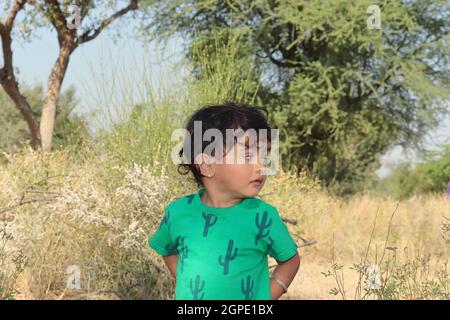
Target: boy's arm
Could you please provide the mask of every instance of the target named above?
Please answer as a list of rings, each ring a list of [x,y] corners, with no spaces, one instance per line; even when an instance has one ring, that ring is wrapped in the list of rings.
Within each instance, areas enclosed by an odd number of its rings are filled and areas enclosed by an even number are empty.
[[[278,265],[275,268],[272,274],[284,283],[288,288],[298,271],[300,266],[300,258],[297,252],[292,258],[286,261],[282,262],[277,261]],[[284,290],[282,286],[273,279],[270,279],[270,292],[272,300],[277,300],[280,296],[284,294]]]
[[[167,256],[164,256],[162,257],[165,263],[173,277],[176,279],[176,273],[178,257],[178,253],[176,254],[171,255]]]

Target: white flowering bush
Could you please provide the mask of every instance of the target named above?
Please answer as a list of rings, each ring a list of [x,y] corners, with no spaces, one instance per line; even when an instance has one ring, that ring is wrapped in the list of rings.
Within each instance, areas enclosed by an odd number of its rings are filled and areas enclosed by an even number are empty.
[[[10,246],[9,243],[12,238],[12,236],[8,229],[9,224],[2,221],[0,221],[0,300],[11,300],[15,298],[16,291],[16,282],[26,263],[23,255],[20,251]]]
[[[9,161],[8,167],[0,172],[0,185],[3,191],[0,200],[0,208],[8,208],[9,227],[12,237],[8,240],[10,246],[22,251],[28,262],[22,276],[26,285],[21,290],[26,297],[50,299],[61,298],[162,298],[171,296],[173,285],[168,274],[160,274],[164,269],[161,260],[148,248],[148,238],[156,229],[163,213],[164,206],[168,199],[169,178],[160,172],[156,174],[157,164],[122,166],[109,167],[107,157],[92,159],[78,163],[74,162],[69,153],[40,154],[30,151]],[[75,267],[78,273],[69,273]]]

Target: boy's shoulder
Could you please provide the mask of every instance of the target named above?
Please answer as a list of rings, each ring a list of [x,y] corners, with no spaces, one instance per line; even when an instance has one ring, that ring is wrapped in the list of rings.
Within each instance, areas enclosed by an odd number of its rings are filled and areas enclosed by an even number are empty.
[[[278,212],[277,208],[271,204],[265,201],[260,198],[253,198],[254,203],[257,210],[267,211],[272,213],[277,214]]]
[[[193,193],[178,197],[177,197],[170,201],[166,206],[166,211],[169,210],[176,211],[180,209],[181,209],[185,210],[187,206],[188,207],[192,205],[193,205],[193,201],[196,194],[197,193]]]

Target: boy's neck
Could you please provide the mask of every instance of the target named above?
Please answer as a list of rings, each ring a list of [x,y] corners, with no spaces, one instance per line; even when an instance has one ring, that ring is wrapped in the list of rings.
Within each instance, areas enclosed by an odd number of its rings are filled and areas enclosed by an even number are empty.
[[[205,190],[201,196],[201,199],[204,204],[211,207],[222,208],[230,207],[239,203],[244,199],[241,197],[233,196],[226,192],[219,190],[212,190],[209,187],[207,191],[205,187]]]

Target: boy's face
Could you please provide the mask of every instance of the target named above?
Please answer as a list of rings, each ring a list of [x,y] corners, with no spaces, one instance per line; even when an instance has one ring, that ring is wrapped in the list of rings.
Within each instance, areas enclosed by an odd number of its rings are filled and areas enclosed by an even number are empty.
[[[226,154],[222,162],[211,165],[212,178],[208,178],[208,184],[213,184],[217,189],[237,197],[255,197],[261,190],[266,180],[266,176],[261,174],[261,169],[263,169],[267,160],[266,156],[269,152],[269,149],[264,152],[262,148],[267,148],[267,144],[262,141],[256,142],[256,139],[252,139],[247,135],[242,135]]]

